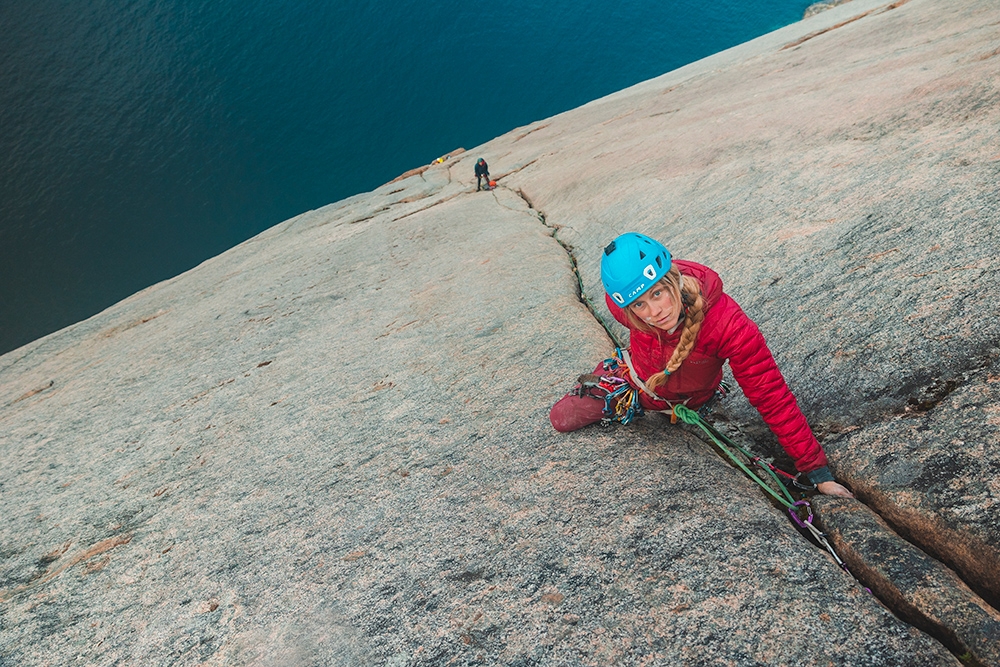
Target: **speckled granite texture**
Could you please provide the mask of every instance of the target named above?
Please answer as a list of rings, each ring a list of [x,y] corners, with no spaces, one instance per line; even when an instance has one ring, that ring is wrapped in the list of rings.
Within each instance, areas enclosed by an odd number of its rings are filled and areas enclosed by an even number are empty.
[[[873,535],[904,552],[916,544],[931,568],[951,567],[961,604],[997,605],[996,432],[998,210],[1000,13],[996,2],[853,1],[739,47],[505,136],[375,190],[296,217],[176,278],[142,291],[99,315],[0,357],[0,665],[775,665],[912,666],[961,664],[942,631],[892,614],[893,590],[931,604],[958,600],[898,580],[871,594],[801,536],[761,492],[686,429],[650,415],[632,426],[557,434],[547,422],[547,407],[614,347],[603,326],[622,336],[600,305],[599,250],[618,233],[635,229],[663,239],[677,256],[711,264],[764,332],[839,476],[882,518],[857,529],[854,512],[819,511],[846,553],[870,554],[849,535]],[[775,445],[738,393],[717,410],[719,424],[765,454]],[[483,155],[500,178],[497,191],[474,193],[473,162]],[[980,646],[986,632],[965,634],[965,646]]]

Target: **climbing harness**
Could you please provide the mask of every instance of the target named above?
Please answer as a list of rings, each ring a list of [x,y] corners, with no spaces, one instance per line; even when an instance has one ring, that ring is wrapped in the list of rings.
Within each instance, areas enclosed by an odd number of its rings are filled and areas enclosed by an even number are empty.
[[[603,399],[605,403],[601,424],[607,426],[614,422],[627,424],[646,412],[658,412],[670,416],[672,423],[677,423],[677,418],[673,411],[674,403],[655,394],[636,373],[628,350],[617,346],[614,356],[604,360],[602,364],[603,375],[585,374],[578,378],[578,387],[572,392],[577,395]],[[647,394],[651,399],[666,403],[669,407],[663,410],[644,409],[640,401],[641,392]],[[709,403],[717,397],[728,394],[728,387],[723,382]],[[685,406],[690,398],[676,404]],[[596,393],[597,388],[604,391],[603,395]]]
[[[580,375],[578,395],[603,399],[604,404],[602,424],[606,426],[613,422],[628,424],[645,411],[639,400],[639,391],[630,383],[628,367],[621,366],[621,349],[616,347],[616,356],[603,361],[602,368],[605,374],[600,376],[591,374]],[[593,392],[597,389],[603,390],[603,396]]]
[[[638,386],[641,391],[646,394],[653,400],[667,404],[669,408],[662,410],[655,410],[649,409],[646,411],[660,413],[670,416],[672,425],[677,423],[677,417],[672,409],[677,405],[681,405],[686,406],[691,399],[689,398],[676,402],[668,400],[658,395],[645,384],[639,376],[634,367],[628,349],[616,348],[616,356],[614,360],[625,364],[627,371],[627,376],[631,382]],[[669,371],[663,370],[664,375],[670,375]],[[728,386],[723,390],[728,393]],[[719,391],[712,398],[714,400]],[[612,360],[606,360],[606,363]],[[638,395],[636,399],[638,404]]]
[[[644,392],[659,402],[664,400],[647,387],[635,372],[628,350],[618,347],[615,351],[615,356],[604,360],[602,364],[603,375],[585,374],[578,379],[579,387],[575,392],[581,396],[590,396],[604,400],[605,404],[601,424],[607,426],[614,422],[627,424],[646,412],[660,412],[672,415],[672,410],[648,410],[643,408],[640,401],[640,393]],[[597,388],[605,392],[602,396],[593,392]],[[676,418],[671,419],[676,424]]]
[[[824,533],[813,524],[814,515],[810,502],[804,499],[796,501],[792,496],[787,487],[791,485],[804,490],[810,490],[816,487],[797,482],[796,477],[753,455],[705,421],[700,414],[684,405],[675,405],[672,412],[683,422],[701,428],[716,447],[750,478],[787,510],[794,523],[801,529],[808,532],[818,544],[824,548],[841,568],[853,577],[845,562],[838,555]],[[780,493],[758,476],[741,460],[731,450],[736,449],[752,463],[768,473],[780,491]],[[783,483],[782,476],[788,481]],[[861,584],[870,593],[869,588]],[[799,514],[805,512],[804,518]]]

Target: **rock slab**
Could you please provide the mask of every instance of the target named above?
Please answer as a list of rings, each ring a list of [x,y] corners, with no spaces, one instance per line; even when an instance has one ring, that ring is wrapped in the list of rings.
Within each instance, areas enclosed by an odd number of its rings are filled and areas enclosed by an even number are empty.
[[[668,240],[674,252],[718,267],[733,294],[760,321],[805,409],[826,437],[838,473],[861,490],[865,481],[847,462],[868,460],[864,442],[835,437],[875,431],[935,379],[965,372],[973,390],[995,347],[996,322],[975,316],[996,303],[994,212],[997,144],[994,63],[998,30],[988,4],[854,1],[725,53],[512,133],[375,190],[296,217],[176,278],[144,290],[99,315],[0,357],[0,498],[0,661],[5,665],[89,664],[200,665],[958,665],[942,643],[896,617],[801,536],[758,490],[692,435],[653,416],[633,427],[557,434],[547,425],[547,410],[578,374],[611,352],[612,342],[584,302],[598,303],[598,253],[608,238],[634,228]],[[758,447],[769,446],[752,414],[734,398],[723,415]],[[497,191],[474,193],[472,163],[482,154],[502,176]],[[988,537],[985,519],[973,516],[959,529]],[[941,335],[933,313],[952,325]]]

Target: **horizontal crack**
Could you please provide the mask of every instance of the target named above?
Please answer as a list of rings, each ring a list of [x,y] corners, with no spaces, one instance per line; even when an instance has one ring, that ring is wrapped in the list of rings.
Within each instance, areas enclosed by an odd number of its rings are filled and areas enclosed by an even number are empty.
[[[498,181],[506,177],[519,172],[537,162],[539,158],[536,158],[510,171],[502,173],[493,178]],[[521,193],[518,191],[519,195]]]
[[[796,47],[809,40],[845,26],[849,24],[873,14],[879,14],[899,7],[910,0],[897,0],[897,1],[883,7],[867,11],[828,28],[810,33],[798,39],[783,46],[780,50],[785,50]]]
[[[464,193],[465,192],[459,192],[434,202],[421,208],[392,219],[392,223],[410,216],[427,210],[435,206],[448,201]]]
[[[541,130],[549,126],[552,123],[545,123],[545,124],[538,126],[527,131],[516,137],[513,142],[521,141],[520,140],[534,132]]]

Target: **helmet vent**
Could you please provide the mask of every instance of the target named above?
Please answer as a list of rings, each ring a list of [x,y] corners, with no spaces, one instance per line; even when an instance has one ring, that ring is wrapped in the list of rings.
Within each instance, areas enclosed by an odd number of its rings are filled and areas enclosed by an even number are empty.
[[[646,258],[646,254],[642,251],[640,249],[639,254],[640,261],[641,260]]]
[[[662,269],[662,258],[659,256],[658,255],[655,259],[656,262],[658,267]]]
[[[615,241],[613,241],[607,245],[604,250],[604,254],[610,256],[615,249],[616,249],[616,245]]]

